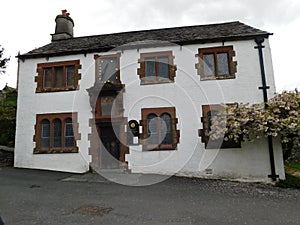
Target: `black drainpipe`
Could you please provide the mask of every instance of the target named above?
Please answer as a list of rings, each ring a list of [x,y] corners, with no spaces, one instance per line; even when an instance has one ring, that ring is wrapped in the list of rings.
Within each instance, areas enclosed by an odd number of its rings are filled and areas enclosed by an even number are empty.
[[[262,87],[259,87],[263,92],[265,107],[266,108],[268,107],[266,103],[267,103],[268,99],[267,91],[270,87],[266,85],[266,79],[264,63],[263,55],[263,51],[262,51],[265,46],[261,45],[264,41],[264,37],[258,37],[254,40],[257,44],[258,45],[254,48],[257,49],[258,49],[260,65],[262,82]],[[275,165],[274,154],[273,145],[272,136],[269,135],[268,138],[269,156],[270,158],[271,174],[267,176],[273,180],[271,181],[276,181],[279,176],[279,175],[276,174]]]

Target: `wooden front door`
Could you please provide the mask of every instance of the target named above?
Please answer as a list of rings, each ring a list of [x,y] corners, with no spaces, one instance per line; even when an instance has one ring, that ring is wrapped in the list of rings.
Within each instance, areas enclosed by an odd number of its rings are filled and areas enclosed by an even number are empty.
[[[106,169],[119,168],[120,164],[120,142],[117,136],[119,136],[114,132],[119,132],[116,128],[111,126],[111,124],[109,125],[102,125],[99,130],[100,130],[100,138],[101,142],[100,147],[100,157],[101,161],[100,166],[102,169]]]

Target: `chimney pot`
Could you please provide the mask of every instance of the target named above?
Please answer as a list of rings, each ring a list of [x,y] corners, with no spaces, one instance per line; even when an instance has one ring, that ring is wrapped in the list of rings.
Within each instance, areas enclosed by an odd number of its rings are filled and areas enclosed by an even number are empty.
[[[71,15],[66,11],[68,10],[62,10],[62,14],[61,15],[57,15],[55,21],[56,23],[55,32],[56,33],[52,34],[52,41],[64,40],[66,39],[73,38],[73,31],[74,23],[72,19],[69,15]]]

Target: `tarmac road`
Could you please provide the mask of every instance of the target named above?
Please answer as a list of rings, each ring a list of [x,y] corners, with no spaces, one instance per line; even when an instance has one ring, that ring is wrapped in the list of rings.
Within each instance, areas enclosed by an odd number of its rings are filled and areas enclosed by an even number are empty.
[[[260,225],[264,224],[277,225],[281,224],[288,225],[300,225],[300,190],[282,189],[273,187],[269,185],[232,182],[227,181],[184,178],[173,177],[163,182],[149,186],[139,187],[124,186],[107,181],[97,174],[76,175],[72,174],[46,171],[6,168],[0,168],[0,215],[6,225],[71,225],[76,224],[88,225],[92,224],[115,225],[139,224],[164,225],[183,225],[187,224],[212,225]]]

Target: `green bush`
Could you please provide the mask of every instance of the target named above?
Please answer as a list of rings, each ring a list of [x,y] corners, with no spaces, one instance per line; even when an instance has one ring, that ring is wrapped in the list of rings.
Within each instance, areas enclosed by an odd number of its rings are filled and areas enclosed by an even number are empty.
[[[281,180],[276,183],[277,188],[278,187],[287,188],[293,188],[300,189],[300,178],[286,173],[286,180]]]
[[[294,169],[300,170],[300,164],[296,163],[295,163],[289,162],[291,163],[286,163],[286,166]]]
[[[0,145],[2,145],[10,147],[14,147],[15,139],[15,134],[16,120],[14,119],[0,119]]]

